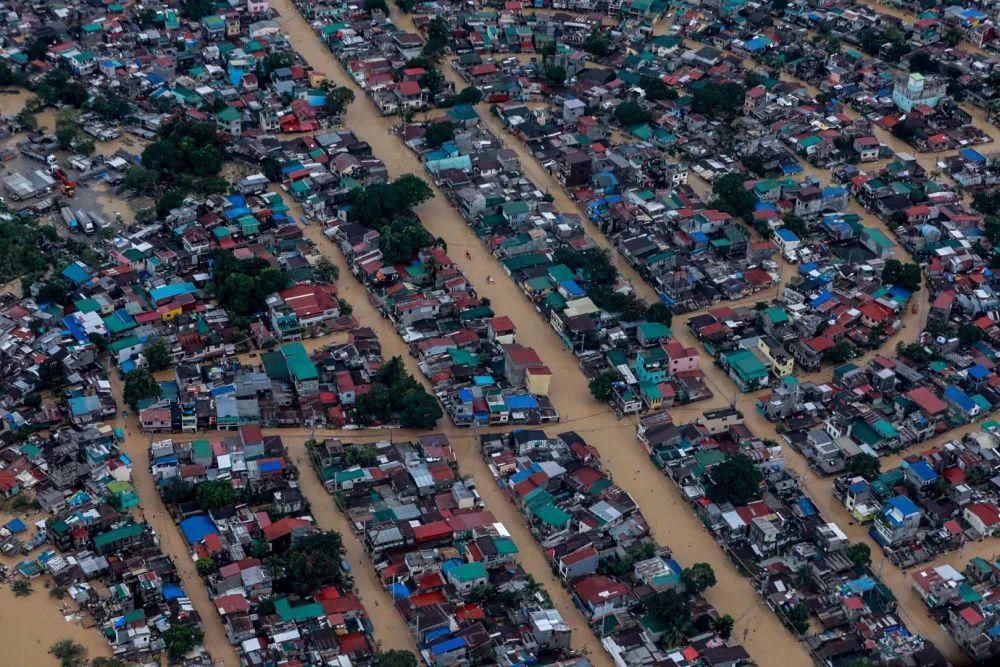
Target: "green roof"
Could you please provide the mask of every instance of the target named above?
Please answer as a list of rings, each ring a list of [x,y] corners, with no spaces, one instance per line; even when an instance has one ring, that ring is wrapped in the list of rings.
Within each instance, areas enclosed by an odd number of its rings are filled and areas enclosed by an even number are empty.
[[[212,454],[212,447],[210,442],[206,439],[199,439],[192,442],[192,451],[195,458],[211,458]]]
[[[469,582],[488,577],[486,566],[479,562],[472,562],[459,565],[449,570],[448,574],[460,582]]]
[[[890,248],[894,247],[894,243],[886,237],[882,231],[876,228],[866,227],[865,231],[869,237],[874,241],[879,248]]]
[[[95,536],[94,541],[95,548],[100,551],[105,547],[109,546],[119,541],[135,537],[142,534],[146,530],[147,524],[143,523],[134,523]]]
[[[314,602],[292,607],[286,598],[282,598],[274,601],[275,611],[283,621],[287,622],[291,621],[302,622],[322,617],[326,614],[321,604]]]
[[[727,352],[725,355],[730,366],[744,379],[754,379],[767,376],[767,370],[757,357],[748,350],[744,349]]]
[[[226,122],[232,122],[240,120],[241,117],[239,112],[234,107],[227,107],[216,114],[216,118],[221,121]]]
[[[310,359],[306,350],[302,343],[296,342],[283,345],[281,349],[284,356],[290,372],[293,378],[298,381],[311,380],[317,380],[319,376],[316,367]]]
[[[784,308],[776,306],[767,308],[764,312],[771,320],[775,324],[783,324],[789,321],[788,315]]]

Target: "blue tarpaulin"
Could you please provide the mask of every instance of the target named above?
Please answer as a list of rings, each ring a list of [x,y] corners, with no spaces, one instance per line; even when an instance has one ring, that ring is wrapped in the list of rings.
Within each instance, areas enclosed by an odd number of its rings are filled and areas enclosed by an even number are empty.
[[[14,534],[20,533],[26,530],[27,528],[26,524],[19,518],[15,518],[5,524],[4,527]]]
[[[212,534],[218,534],[218,531],[211,520],[207,515],[196,515],[183,520],[179,524],[184,535],[189,544],[193,545],[199,543],[206,536]]]

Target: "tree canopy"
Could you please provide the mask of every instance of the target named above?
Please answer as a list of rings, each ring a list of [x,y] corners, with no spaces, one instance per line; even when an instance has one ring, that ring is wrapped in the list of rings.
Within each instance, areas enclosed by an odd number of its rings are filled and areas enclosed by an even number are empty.
[[[709,470],[710,482],[708,488],[708,495],[715,502],[728,502],[736,506],[745,505],[758,497],[760,485],[763,477],[761,472],[750,458],[743,454],[734,454]]]
[[[613,384],[621,379],[619,375],[615,370],[607,370],[589,381],[589,390],[596,400],[606,403],[609,403],[614,398]]]
[[[705,115],[719,117],[729,120],[733,119],[742,112],[745,94],[745,89],[740,85],[732,82],[720,84],[713,82],[708,82],[704,85],[693,89],[692,110]]]
[[[744,177],[741,173],[732,172],[724,175],[714,182],[712,187],[714,198],[712,202],[713,207],[734,217],[746,220],[752,215],[756,201],[754,194],[744,186]]]
[[[204,177],[214,176],[220,172],[224,162],[224,141],[219,137],[214,124],[205,122],[195,122],[183,120],[176,120],[163,127],[157,140],[146,147],[142,154],[142,163],[145,168],[155,170],[164,181],[180,181],[183,176]]]
[[[700,562],[693,565],[689,568],[684,568],[681,573],[681,578],[687,590],[699,594],[716,584],[716,577],[712,567],[709,563]]]
[[[166,339],[159,337],[149,338],[143,347],[143,354],[150,369],[155,372],[169,368],[171,363],[170,347]]]
[[[895,285],[912,292],[919,289],[921,282],[921,272],[919,264],[905,263],[895,259],[890,259],[885,262],[882,274],[883,283]]]
[[[164,644],[171,659],[175,660],[182,657],[190,652],[202,642],[204,635],[203,631],[196,626],[182,623],[177,623],[170,626],[170,628],[162,634]]]
[[[231,483],[227,480],[214,480],[199,483],[195,487],[195,499],[201,508],[205,510],[215,509],[232,506],[236,500],[236,493]]]
[[[355,99],[354,93],[350,88],[339,86],[327,91],[325,96],[324,109],[329,113],[336,115],[342,114]]]
[[[448,121],[438,121],[428,124],[425,130],[424,141],[430,148],[437,148],[446,142],[454,139],[455,133],[455,129],[454,124]]]
[[[370,425],[376,423],[389,424],[398,415],[400,425],[409,428],[431,428],[444,415],[436,399],[425,390],[406,370],[401,357],[395,356],[383,365],[374,377],[375,382],[368,392],[358,397],[355,404],[355,418],[363,425]]]
[[[152,398],[158,398],[162,392],[158,382],[146,368],[137,368],[127,374],[123,391],[123,395],[125,402],[134,407],[141,401]]]
[[[350,198],[350,218],[378,230],[390,223],[402,214],[416,207],[433,197],[433,191],[422,179],[411,174],[406,174],[389,183],[370,185],[352,190]]]
[[[261,258],[238,259],[230,250],[216,249],[211,253],[213,284],[216,297],[222,306],[233,313],[243,316],[262,310],[266,307],[265,301],[267,296],[288,287],[290,282],[288,276]]]
[[[326,586],[333,585],[343,586],[348,579],[339,566],[344,552],[341,535],[333,531],[325,531],[313,534],[295,543],[283,557],[283,563],[288,575],[287,579],[292,590],[302,595],[309,595]]]
[[[639,103],[632,101],[624,101],[615,108],[614,113],[616,119],[623,127],[629,127],[650,122],[652,119],[652,114]]]
[[[867,480],[871,481],[879,476],[881,469],[881,464],[878,458],[869,454],[864,453],[860,453],[851,458],[847,466],[847,473],[863,477]]]
[[[377,654],[373,661],[373,667],[417,667],[418,662],[416,656],[410,651],[393,649],[388,651]]]
[[[433,238],[420,222],[414,218],[399,218],[381,229],[379,241],[379,247],[383,254],[383,260],[388,264],[407,263],[414,258],[419,250],[432,244]]]

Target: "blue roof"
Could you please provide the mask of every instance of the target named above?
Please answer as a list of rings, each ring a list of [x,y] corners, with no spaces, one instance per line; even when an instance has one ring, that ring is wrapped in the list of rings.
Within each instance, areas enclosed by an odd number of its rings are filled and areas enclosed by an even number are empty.
[[[867,481],[861,480],[863,481],[856,482],[850,485],[848,489],[849,493],[856,494],[865,490],[870,486]]]
[[[186,539],[191,546],[203,540],[205,536],[212,534],[218,534],[218,530],[208,516],[203,514],[199,514],[188,518],[181,521],[179,525]]]
[[[258,466],[261,472],[274,472],[282,470],[284,466],[282,461],[279,459],[271,460],[261,461]]]
[[[910,464],[910,470],[923,482],[930,482],[936,479],[938,476],[937,474],[926,461],[920,461]]]
[[[990,371],[980,364],[976,364],[968,369],[968,375],[974,379],[978,380],[986,378],[990,375]]]
[[[561,285],[571,297],[577,298],[585,296],[585,292],[581,286],[574,280],[561,281]]]
[[[952,385],[946,388],[943,393],[943,397],[957,405],[964,411],[968,411],[972,410],[976,407],[976,403],[963,391],[957,387]]]
[[[90,338],[80,323],[74,315],[70,315],[62,318],[62,323],[68,332],[79,342],[84,343],[88,341]]]
[[[160,301],[178,296],[195,292],[196,288],[191,282],[180,282],[154,288],[150,292],[150,297],[155,301]]]
[[[895,496],[886,503],[886,510],[897,509],[905,516],[908,516],[919,512],[918,507],[907,496]]]
[[[163,594],[165,599],[170,600],[180,598],[185,596],[184,591],[178,586],[172,583],[168,583],[163,585]]]
[[[833,298],[833,295],[828,291],[823,291],[809,303],[810,307],[815,309],[819,307],[826,302]]]
[[[774,233],[786,242],[792,242],[799,241],[799,238],[790,230],[786,228],[780,228]]]
[[[466,641],[464,637],[455,637],[432,646],[431,649],[432,653],[438,655],[452,651],[463,647],[466,645]]]
[[[451,634],[451,630],[447,625],[441,627],[435,628],[425,633],[425,641],[430,642],[441,638]]]
[[[805,518],[818,514],[816,508],[810,499],[803,496],[798,499],[796,503]]]
[[[976,162],[986,162],[986,158],[982,154],[975,150],[971,148],[964,148],[959,151],[961,156],[969,161]]]
[[[12,533],[16,534],[25,531],[27,528],[26,524],[19,518],[14,518],[5,524],[4,527],[8,529]]]
[[[63,276],[73,282],[79,284],[84,283],[90,280],[91,276],[78,261],[67,266],[62,272]]]
[[[530,409],[537,408],[539,404],[535,396],[528,394],[517,394],[506,397],[506,403],[510,409]]]
[[[389,586],[394,600],[401,599],[406,599],[410,597],[410,593],[408,589],[405,584],[399,583],[394,583]]]

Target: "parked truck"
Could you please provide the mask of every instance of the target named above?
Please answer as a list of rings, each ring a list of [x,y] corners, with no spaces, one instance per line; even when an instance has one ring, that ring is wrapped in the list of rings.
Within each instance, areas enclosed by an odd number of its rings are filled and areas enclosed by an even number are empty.
[[[77,221],[80,227],[85,233],[90,234],[95,231],[94,223],[90,217],[85,211],[78,209],[76,212]]]
[[[68,229],[75,232],[78,228],[78,223],[71,209],[65,206],[60,208],[60,213]]]

